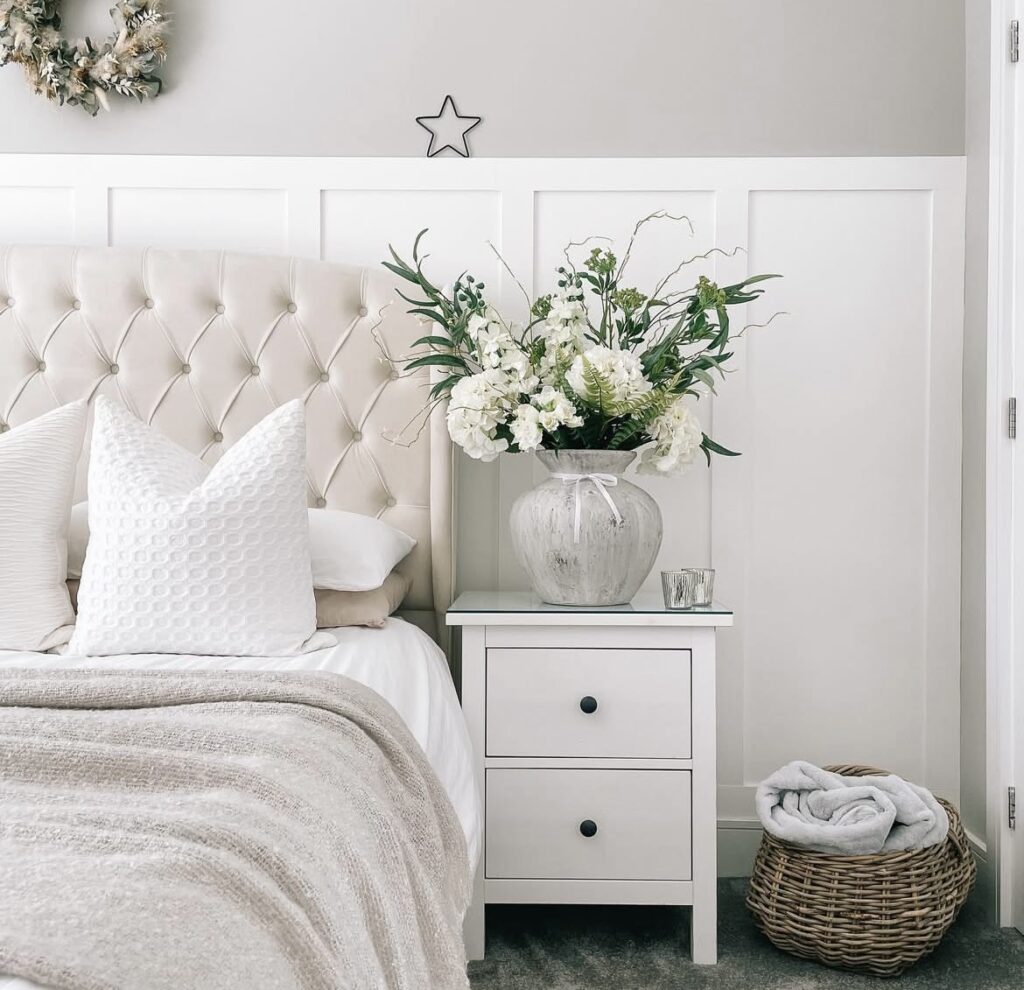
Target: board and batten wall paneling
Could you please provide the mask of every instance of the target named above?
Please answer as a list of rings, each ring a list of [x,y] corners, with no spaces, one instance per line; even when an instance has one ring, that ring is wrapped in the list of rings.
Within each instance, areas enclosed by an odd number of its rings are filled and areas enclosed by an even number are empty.
[[[790,759],[870,762],[912,776],[955,800],[959,791],[959,611],[964,162],[962,158],[545,160],[261,159],[0,156],[0,240],[234,248],[375,264],[391,242],[407,253],[417,230],[429,226],[430,271],[443,282],[467,268],[489,285],[493,299],[509,312],[524,312],[523,292],[496,258],[499,251],[528,292],[550,290],[564,243],[597,234],[622,252],[637,218],[661,208],[693,222],[657,220],[637,246],[629,271],[641,290],[684,257],[693,259],[681,278],[707,274],[726,284],[753,272],[778,271],[785,276],[734,322],[772,325],[751,327],[736,343],[735,371],[697,410],[706,431],[744,456],[696,465],[682,478],[645,480],[665,516],[665,541],[655,568],[707,564],[717,567],[717,596],[736,608],[737,626],[721,633],[719,684],[720,814],[730,843],[750,851],[753,787],[772,768]],[[459,588],[524,587],[507,532],[508,507],[543,474],[534,458],[514,455],[483,465],[460,456],[457,498]]]

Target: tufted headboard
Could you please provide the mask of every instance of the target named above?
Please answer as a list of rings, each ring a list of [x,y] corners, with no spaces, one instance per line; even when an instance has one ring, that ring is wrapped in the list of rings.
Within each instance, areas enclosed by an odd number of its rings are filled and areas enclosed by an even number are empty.
[[[415,537],[419,544],[402,567],[413,579],[402,613],[434,633],[433,615],[449,605],[452,583],[452,454],[441,416],[434,415],[413,444],[415,425],[405,436],[405,445],[391,442],[426,404],[428,380],[424,373],[399,376],[391,360],[406,354],[422,330],[400,305],[389,306],[395,293],[385,273],[310,260],[213,252],[17,246],[0,249],[0,433],[62,404],[102,393],[123,403],[137,416],[211,463],[274,406],[299,396],[306,405],[309,504],[375,515]],[[79,467],[76,499],[85,498],[86,452]]]

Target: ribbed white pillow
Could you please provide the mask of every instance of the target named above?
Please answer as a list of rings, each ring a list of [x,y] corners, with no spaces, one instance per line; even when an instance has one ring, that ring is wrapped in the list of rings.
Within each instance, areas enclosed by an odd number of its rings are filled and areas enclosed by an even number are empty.
[[[67,642],[75,619],[66,587],[67,535],[76,466],[80,456],[88,409],[83,401],[61,407],[0,436],[0,650],[44,651]]]
[[[208,473],[204,463],[102,396],[96,402],[89,472],[89,545],[78,595],[78,620],[67,652],[77,654],[168,653],[275,656],[290,655],[333,644],[333,637],[317,633],[306,506],[304,409],[297,399],[273,411],[230,449]]]

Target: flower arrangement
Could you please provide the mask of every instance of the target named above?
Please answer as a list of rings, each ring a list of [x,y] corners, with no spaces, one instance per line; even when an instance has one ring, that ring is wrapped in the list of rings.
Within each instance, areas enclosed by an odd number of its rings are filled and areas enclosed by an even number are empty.
[[[34,91],[60,103],[80,106],[94,117],[101,108],[109,109],[108,94],[114,93],[142,100],[156,98],[162,83],[155,73],[166,57],[166,37],[170,23],[164,0],[118,0],[110,11],[114,24],[114,33],[98,46],[88,38],[69,43],[61,34],[60,3],[56,0],[0,0],[0,66],[10,62],[21,64]]]
[[[485,284],[465,273],[449,288],[437,288],[424,273],[420,245],[426,230],[417,235],[409,265],[393,249],[385,267],[418,290],[423,299],[399,293],[430,332],[415,343],[429,352],[408,359],[405,368],[436,367],[444,373],[429,392],[432,403],[448,400],[447,424],[451,438],[471,457],[486,461],[505,451],[522,452],[544,449],[600,449],[630,451],[644,446],[639,470],[664,476],[681,470],[703,452],[709,463],[711,454],[736,455],[704,433],[690,404],[705,392],[715,392],[715,380],[731,357],[729,307],[751,302],[764,292],[755,285],[776,275],[756,275],[734,285],[720,286],[702,275],[689,290],[670,289],[670,283],[694,258],[683,261],[647,294],[623,282],[635,239],[644,225],[656,219],[687,220],[658,212],[639,221],[621,262],[609,248],[593,247],[578,266],[570,257],[570,248],[587,247],[588,241],[571,245],[565,250],[566,264],[557,270],[557,291],[528,301],[530,318],[521,325],[509,321],[485,300]]]

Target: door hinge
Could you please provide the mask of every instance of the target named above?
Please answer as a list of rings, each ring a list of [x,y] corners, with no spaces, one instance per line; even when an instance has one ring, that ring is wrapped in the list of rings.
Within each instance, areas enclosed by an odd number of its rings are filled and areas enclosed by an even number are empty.
[[[1016,788],[1012,786],[1008,788],[1008,826],[1010,830],[1015,830],[1017,821],[1016,802]]]
[[[1017,434],[1017,401],[1015,397],[1011,397],[1008,402],[1008,416],[1007,423],[1008,435],[1010,439],[1015,439]]]
[[[1011,63],[1017,63],[1019,60],[1019,21],[1015,19],[1010,21],[1009,38],[1009,55]]]

